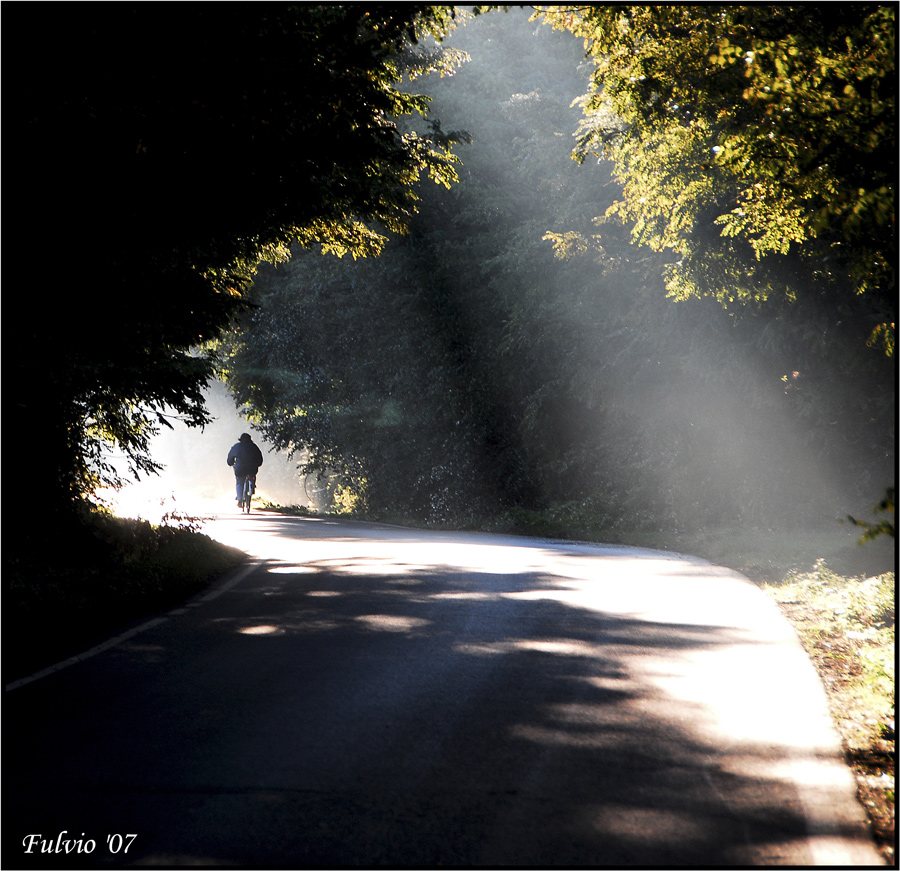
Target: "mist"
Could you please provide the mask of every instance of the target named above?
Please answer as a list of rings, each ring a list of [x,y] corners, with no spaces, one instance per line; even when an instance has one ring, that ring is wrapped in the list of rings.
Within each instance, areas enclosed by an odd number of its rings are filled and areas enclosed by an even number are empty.
[[[454,34],[448,43],[464,47],[473,57],[451,81],[435,84],[435,114],[467,119],[489,93],[497,103],[494,112],[477,115],[473,146],[459,151],[466,170],[460,188],[473,187],[472,203],[491,201],[490,185],[504,185],[510,223],[502,276],[485,292],[505,295],[506,337],[527,306],[535,307],[514,364],[533,375],[532,394],[563,399],[559,407],[544,418],[544,437],[516,446],[529,454],[531,468],[544,470],[543,487],[556,500],[591,497],[582,484],[587,479],[599,493],[611,477],[621,502],[609,512],[635,521],[650,513],[658,530],[733,524],[765,530],[806,525],[833,530],[835,538],[852,540],[856,531],[840,524],[848,513],[867,516],[895,475],[895,405],[892,398],[894,366],[881,352],[865,348],[866,333],[832,297],[812,293],[791,307],[773,301],[757,309],[724,308],[712,298],[677,302],[666,297],[661,276],[675,253],[658,254],[630,243],[626,230],[607,224],[598,229],[604,252],[555,263],[550,251],[527,253],[521,237],[540,238],[543,230],[598,232],[584,218],[602,214],[618,192],[609,163],[591,160],[578,167],[568,159],[578,120],[561,127],[573,97],[585,91],[589,65],[580,57],[580,41],[527,20],[527,10],[515,10],[489,21],[476,20]],[[489,341],[483,321],[497,315],[495,307],[475,293],[470,315],[475,347]],[[547,447],[555,439],[571,452],[589,444],[576,476],[566,479],[560,455]],[[514,403],[508,379],[495,396],[498,408]],[[532,167],[536,161],[555,170],[538,175]],[[783,284],[797,280],[785,264]]]
[[[233,470],[225,464],[228,451],[243,432],[249,432],[263,453],[264,461],[258,473],[258,497],[280,505],[316,506],[314,489],[305,487],[305,479],[297,474],[297,460],[267,445],[258,432],[239,412],[227,386],[220,381],[213,381],[205,392],[206,405],[214,420],[202,429],[188,427],[178,420],[171,420],[173,429],[164,428],[152,439],[151,456],[165,468],[159,473],[128,483],[117,492],[105,490],[100,496],[114,506],[116,513],[158,522],[163,515],[169,513],[191,515],[222,511],[236,511]]]
[[[686,531],[813,528],[851,548],[859,532],[839,522],[849,514],[866,518],[895,473],[892,367],[827,297],[797,305],[725,310],[714,298],[676,302],[666,297],[662,273],[674,256],[633,246],[626,227],[602,226],[599,250],[560,260],[545,233],[598,233],[595,223],[619,194],[610,163],[570,160],[581,111],[571,103],[586,90],[590,70],[580,40],[528,20],[529,10],[516,8],[472,20],[445,41],[472,56],[452,77],[415,81],[446,129],[465,128],[473,142],[458,148],[460,181],[449,191],[425,182],[409,236],[392,239],[381,257],[355,262],[295,249],[288,265],[262,268],[252,294],[258,307],[244,325],[241,348],[230,362],[238,402],[262,402],[259,433],[247,427],[225,385],[213,385],[207,398],[217,421],[203,432],[179,426],[155,439],[152,456],[167,467],[160,477],[126,489],[121,497],[233,504],[232,476],[223,459],[242,431],[251,431],[265,452],[260,494],[280,504],[309,504],[311,496],[286,452],[270,446],[300,444],[361,471],[345,485],[365,488],[370,507],[427,522],[472,523],[514,508],[566,519],[566,533],[667,535]]]

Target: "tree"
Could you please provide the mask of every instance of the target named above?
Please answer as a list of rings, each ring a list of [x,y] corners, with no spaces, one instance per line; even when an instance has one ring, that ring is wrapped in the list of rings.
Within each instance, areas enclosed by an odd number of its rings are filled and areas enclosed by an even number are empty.
[[[261,270],[252,294],[258,306],[234,340],[228,379],[273,444],[307,450],[308,470],[330,468],[372,508],[422,519],[478,522],[509,509],[540,509],[596,532],[701,529],[727,524],[780,525],[844,516],[851,507],[866,505],[892,468],[893,391],[890,360],[865,348],[862,335],[842,310],[804,295],[791,305],[773,298],[767,306],[726,311],[712,299],[692,299],[676,306],[666,299],[660,274],[667,257],[631,243],[626,227],[604,226],[602,249],[581,258],[555,259],[545,233],[590,238],[592,216],[603,213],[619,194],[607,163],[591,171],[568,158],[578,109],[568,107],[585,83],[580,41],[529,22],[522,9],[471,21],[447,40],[472,56],[452,79],[420,80],[436,115],[468,129],[474,141],[461,151],[460,182],[449,192],[425,185],[408,236],[392,239],[378,258],[352,263],[303,253],[289,263]]]
[[[894,519],[883,519],[875,523],[859,520],[850,515],[847,519],[853,524],[866,530],[857,542],[861,545],[882,535],[886,535],[892,538],[896,538],[896,524]],[[887,487],[885,493],[884,498],[872,509],[874,513],[888,513],[895,517],[896,509],[896,502],[895,487]]]
[[[259,308],[236,338],[228,363],[229,381],[239,400],[251,404],[269,441],[306,450],[306,471],[328,469],[376,509],[386,508],[430,519],[483,515],[526,496],[530,474],[516,443],[516,401],[508,398],[495,351],[502,342],[503,310],[514,290],[494,300],[489,261],[507,246],[515,247],[524,196],[531,199],[534,183],[550,183],[559,168],[578,174],[558,136],[574,122],[574,113],[565,108],[577,91],[578,42],[541,27],[542,44],[567,45],[555,65],[563,71],[564,99],[515,93],[535,75],[559,87],[556,77],[533,68],[534,28],[520,11],[512,23],[503,15],[478,20],[476,29],[490,34],[471,43],[488,54],[465,66],[453,80],[424,81],[418,86],[441,106],[439,116],[472,124],[475,143],[464,150],[465,176],[449,197],[433,186],[421,189],[422,205],[405,238],[395,238],[376,261],[351,264],[329,263],[313,255],[295,257],[291,264],[262,271],[253,289]],[[541,162],[524,142],[529,133],[555,146],[556,159]],[[530,245],[545,250],[542,219],[532,214]],[[529,175],[522,174],[519,159],[528,160]],[[542,63],[552,65],[554,54],[541,55]]]
[[[615,161],[623,197],[600,218],[600,224],[614,217],[630,224],[636,242],[672,254],[665,275],[670,296],[711,295],[724,302],[837,292],[866,318],[871,339],[892,354],[896,312],[896,227],[894,217],[897,152],[896,129],[895,8],[888,4],[831,4],[812,16],[804,5],[673,4],[543,7],[549,21],[582,37],[596,65],[575,155],[579,161],[592,154]]]
[[[455,178],[452,138],[398,125],[401,116],[427,116],[427,100],[402,90],[403,76],[448,67],[448,57],[415,52],[415,43],[426,32],[439,37],[454,23],[450,7],[419,5],[144,4],[17,6],[5,15],[9,30],[40,35],[6,108],[18,139],[6,156],[26,182],[17,194],[18,256],[28,273],[27,283],[5,293],[5,314],[17,333],[15,361],[7,370],[7,398],[36,458],[27,479],[47,500],[70,504],[115,475],[104,459],[106,445],[118,444],[137,472],[153,471],[147,438],[173,412],[196,426],[206,421],[201,389],[215,368],[214,355],[194,350],[227,330],[244,306],[244,296],[259,262],[285,260],[291,245],[321,245],[330,252],[363,256],[381,250],[385,231],[402,232],[416,205],[414,183],[422,176],[448,186]]]

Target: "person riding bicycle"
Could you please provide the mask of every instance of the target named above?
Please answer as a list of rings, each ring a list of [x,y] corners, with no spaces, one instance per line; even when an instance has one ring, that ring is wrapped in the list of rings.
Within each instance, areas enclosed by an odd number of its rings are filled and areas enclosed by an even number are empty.
[[[237,504],[242,507],[244,479],[248,477],[255,477],[259,467],[263,462],[263,456],[261,450],[252,440],[250,434],[243,433],[236,444],[232,446],[227,457],[227,465],[233,467],[236,483]]]

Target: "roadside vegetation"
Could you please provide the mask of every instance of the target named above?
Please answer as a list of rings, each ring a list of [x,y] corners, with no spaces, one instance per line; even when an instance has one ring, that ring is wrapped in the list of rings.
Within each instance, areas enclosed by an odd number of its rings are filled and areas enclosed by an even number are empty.
[[[223,545],[200,533],[196,520],[172,512],[158,526],[142,520],[115,517],[103,511],[84,509],[68,529],[60,530],[52,548],[24,548],[5,559],[3,578],[3,627],[7,643],[3,670],[4,684],[90,648],[137,621],[178,604],[203,590],[208,584],[246,559],[246,554]]]
[[[887,864],[895,864],[896,743],[895,722],[895,574],[891,572],[870,578],[838,576],[820,559],[810,572],[789,574],[781,584],[763,584],[763,588],[772,596],[795,628],[825,686],[833,718],[843,740],[846,756],[856,775],[859,798],[869,815],[880,851]]]

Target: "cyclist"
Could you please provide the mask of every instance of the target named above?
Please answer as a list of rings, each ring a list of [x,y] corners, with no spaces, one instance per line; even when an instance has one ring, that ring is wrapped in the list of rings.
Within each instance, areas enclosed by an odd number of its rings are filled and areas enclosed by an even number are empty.
[[[243,490],[244,482],[247,477],[254,477],[263,462],[263,458],[261,450],[252,440],[251,436],[247,433],[243,433],[236,444],[232,446],[227,457],[227,465],[233,467],[236,483],[237,505],[243,508]]]

